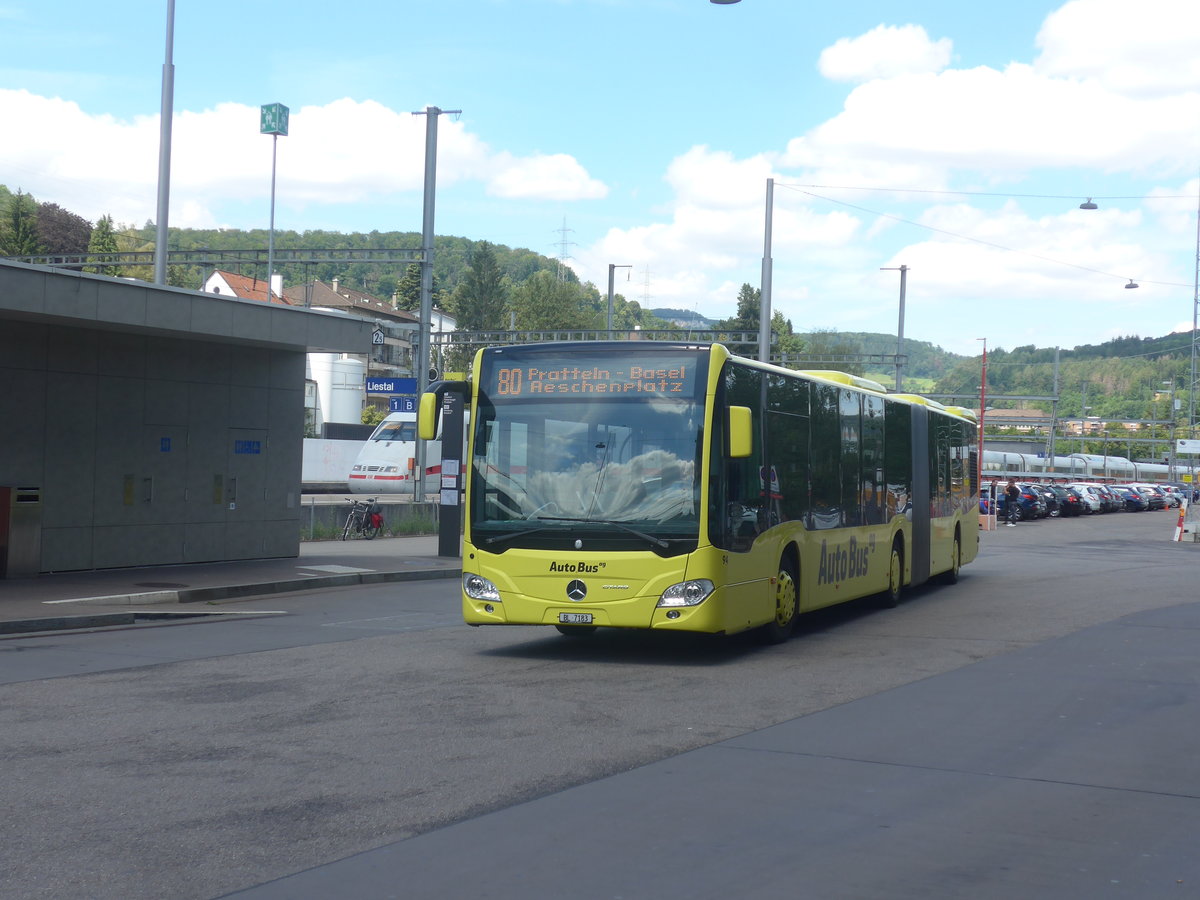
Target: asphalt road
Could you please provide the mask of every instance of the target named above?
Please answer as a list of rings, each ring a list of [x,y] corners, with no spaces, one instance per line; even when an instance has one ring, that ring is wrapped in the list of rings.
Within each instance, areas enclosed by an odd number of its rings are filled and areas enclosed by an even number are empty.
[[[603,778],[955,670],[1135,613],[1194,601],[1199,547],[1169,543],[1172,513],[1143,513],[1025,524],[983,535],[985,551],[954,587],[921,587],[890,612],[863,601],[810,616],[791,643],[764,649],[751,640],[603,632],[581,642],[539,628],[472,629],[459,624],[456,582],[418,582],[293,595],[236,604],[239,620],[36,637],[0,642],[0,752],[10,777],[0,780],[0,895],[25,898],[208,898],[246,889]],[[351,869],[343,896],[357,896]]]

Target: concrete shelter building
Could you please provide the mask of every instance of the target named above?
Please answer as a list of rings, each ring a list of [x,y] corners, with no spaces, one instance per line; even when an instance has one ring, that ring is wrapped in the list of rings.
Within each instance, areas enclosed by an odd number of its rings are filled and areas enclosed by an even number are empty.
[[[0,487],[20,488],[25,502],[18,539],[37,541],[35,571],[16,574],[298,555],[306,352],[369,352],[373,324],[367,320],[286,305],[0,260]]]

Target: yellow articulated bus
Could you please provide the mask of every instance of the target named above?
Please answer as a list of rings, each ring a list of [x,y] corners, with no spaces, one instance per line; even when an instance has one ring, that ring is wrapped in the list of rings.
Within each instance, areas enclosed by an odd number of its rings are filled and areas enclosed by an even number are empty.
[[[723,345],[621,341],[528,344],[480,350],[469,380],[435,382],[421,399],[420,436],[433,438],[446,392],[462,393],[471,428],[464,457],[465,499],[462,599],[464,620],[471,625],[550,625],[571,636],[606,627],[732,634],[756,628],[767,642],[786,641],[800,613],[876,593],[890,607],[906,588],[936,576],[951,584],[978,552],[977,424],[973,413],[908,394],[889,394],[875,382],[838,372],[796,371],[733,356]]]

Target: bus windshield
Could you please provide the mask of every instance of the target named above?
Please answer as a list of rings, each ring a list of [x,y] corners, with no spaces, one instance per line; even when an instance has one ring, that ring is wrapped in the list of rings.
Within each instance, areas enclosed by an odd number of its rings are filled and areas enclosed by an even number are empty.
[[[669,362],[657,357],[652,368],[615,364],[610,355],[601,370],[579,360],[537,360],[537,366],[504,358],[483,374],[475,421],[470,516],[473,543],[499,553],[511,547],[567,548],[579,541],[593,549],[649,549],[666,556],[694,550],[698,538],[700,456],[703,444],[703,380],[694,370],[704,368],[705,358],[691,354]],[[530,389],[549,372],[567,374]],[[650,373],[676,373],[652,382],[645,377]],[[580,378],[579,372],[606,374],[591,378]]]

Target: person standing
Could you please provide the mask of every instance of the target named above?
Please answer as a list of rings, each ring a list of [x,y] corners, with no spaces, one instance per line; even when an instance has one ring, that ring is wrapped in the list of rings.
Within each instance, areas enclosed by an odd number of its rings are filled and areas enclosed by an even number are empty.
[[[1017,521],[1019,517],[1019,510],[1018,501],[1021,493],[1014,480],[1010,478],[1005,489],[1006,503],[1006,515],[1008,527],[1015,527]]]

